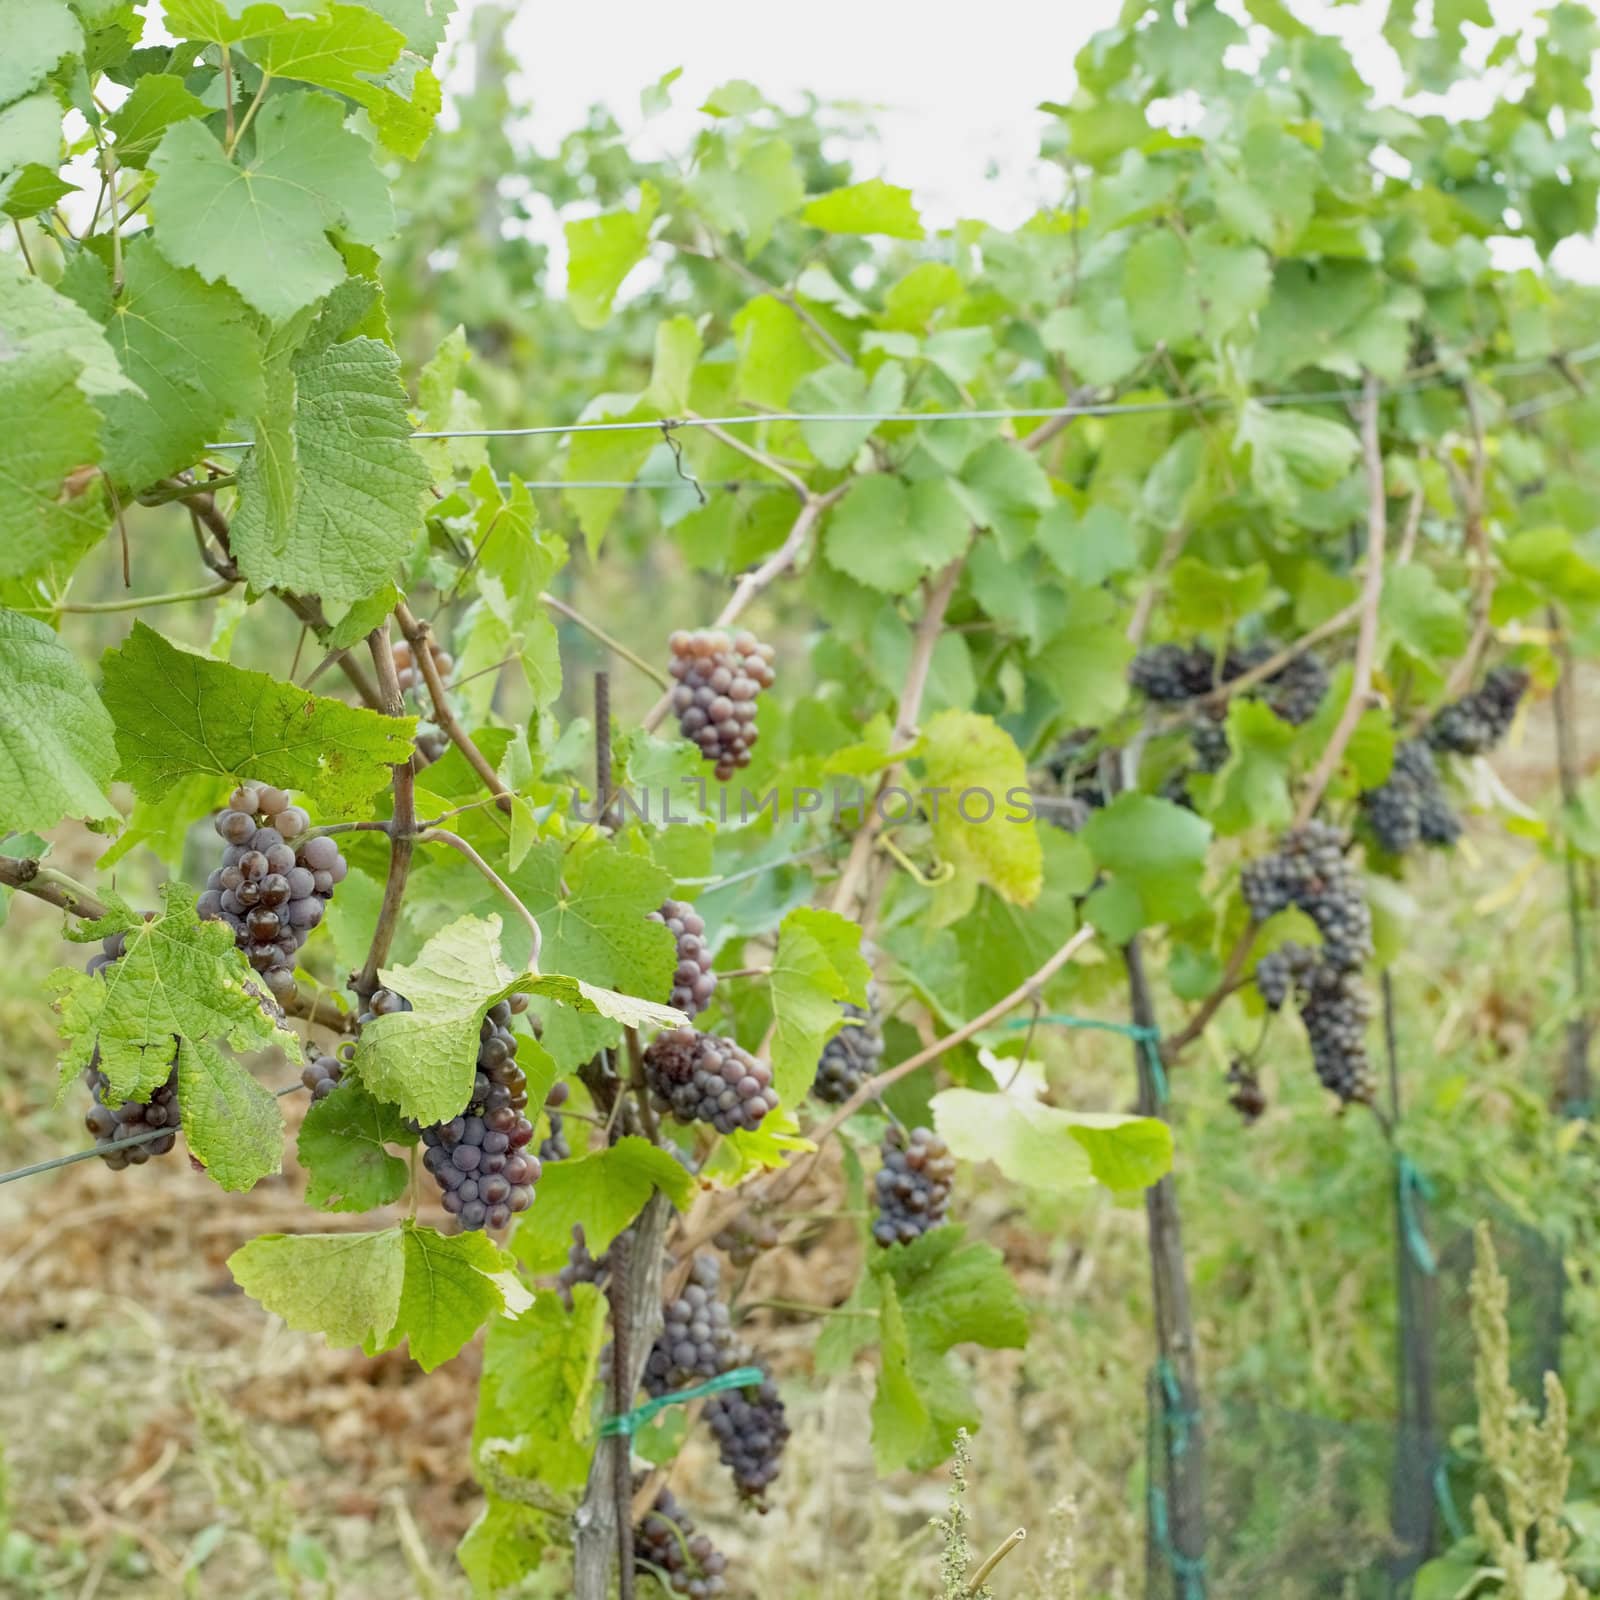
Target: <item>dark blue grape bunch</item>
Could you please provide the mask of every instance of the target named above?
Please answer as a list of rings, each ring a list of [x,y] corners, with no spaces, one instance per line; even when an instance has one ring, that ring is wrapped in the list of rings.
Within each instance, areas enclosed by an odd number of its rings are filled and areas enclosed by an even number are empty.
[[[1520,703],[1530,684],[1529,674],[1520,668],[1500,667],[1489,671],[1480,687],[1437,713],[1426,731],[1428,742],[1437,750],[1469,756],[1485,753],[1501,741],[1510,727]]]

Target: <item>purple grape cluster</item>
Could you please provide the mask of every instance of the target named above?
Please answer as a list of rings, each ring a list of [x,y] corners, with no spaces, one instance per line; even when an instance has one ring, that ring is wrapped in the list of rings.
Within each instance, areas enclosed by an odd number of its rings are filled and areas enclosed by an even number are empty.
[[[333,837],[308,834],[309,816],[281,789],[247,783],[233,793],[226,808],[218,813],[213,826],[225,845],[221,866],[211,874],[196,906],[199,917],[226,921],[236,942],[275,999],[284,1002],[295,994],[293,971],[297,952],[321,920],[336,885],[345,877],[348,867]]]
[[[873,1239],[882,1247],[910,1243],[945,1220],[957,1165],[944,1140],[924,1126],[907,1131],[893,1123],[881,1143],[882,1164],[874,1182],[878,1216],[872,1226]]]
[[[1241,1059],[1235,1057],[1230,1064],[1227,1079],[1229,1090],[1228,1103],[1240,1116],[1246,1124],[1255,1123],[1267,1108],[1268,1102],[1255,1071]]]
[[[527,1078],[515,1060],[517,1043],[510,1026],[514,1013],[527,1007],[526,997],[518,995],[492,1006],[481,1024],[477,1069],[471,1097],[463,1112],[448,1121],[418,1130],[426,1151],[422,1162],[442,1190],[441,1204],[464,1230],[507,1228],[513,1215],[529,1208],[541,1169],[540,1159],[526,1150],[533,1137],[534,1127],[525,1114]],[[407,1002],[385,990],[373,996],[372,1009],[378,1015],[380,995],[391,1012],[410,1008]]]
[[[1461,834],[1461,822],[1451,810],[1430,745],[1418,738],[1400,744],[1395,751],[1391,772],[1384,784],[1362,793],[1360,802],[1364,818],[1375,842],[1388,853],[1401,856],[1420,842],[1441,848],[1454,844]]]
[[[1243,650],[1229,648],[1221,658],[1203,644],[1183,645],[1168,643],[1142,649],[1129,666],[1129,683],[1156,704],[1176,704],[1205,695],[1269,661],[1279,650],[1273,641],[1264,641]],[[1330,682],[1326,667],[1316,656],[1302,652],[1251,689],[1279,718],[1296,726],[1312,720],[1323,702]]]
[[[431,723],[419,722],[414,741],[421,765],[430,765],[440,760],[449,747],[450,740],[444,730]]]
[[[747,1216],[732,1223],[718,1232],[712,1239],[713,1246],[725,1253],[736,1268],[743,1269],[752,1265],[761,1253],[776,1248],[780,1241],[780,1230],[770,1219]]]
[[[574,1225],[572,1231],[573,1242],[569,1250],[568,1259],[558,1275],[558,1291],[570,1310],[572,1303],[571,1288],[580,1283],[593,1285],[603,1288],[608,1280],[610,1265],[609,1250],[598,1257],[592,1256],[587,1247],[582,1225]]]
[[[571,1157],[571,1149],[564,1132],[564,1122],[559,1109],[570,1097],[570,1085],[564,1080],[558,1080],[547,1094],[545,1102],[549,1131],[540,1144],[538,1153],[541,1163],[567,1159]]]
[[[425,680],[409,641],[403,638],[396,641],[392,647],[399,689],[407,692],[421,685]],[[451,655],[431,639],[428,639],[428,649],[441,678],[447,681],[454,664]]]
[[[662,923],[673,933],[677,944],[676,964],[669,1004],[692,1018],[708,1006],[718,981],[711,964],[711,953],[704,936],[706,924],[690,904],[668,898],[658,910],[648,914],[648,919]]]
[[[663,1486],[650,1509],[634,1528],[634,1558],[637,1571],[661,1575],[672,1592],[695,1600],[707,1600],[728,1592],[725,1576],[728,1561],[705,1534],[696,1532],[695,1525],[670,1490]],[[644,1481],[641,1474],[634,1483],[635,1493]]]
[[[880,1020],[877,1012],[875,991],[869,991],[869,1006],[864,1009],[849,1003],[843,1007],[846,1017],[857,1020],[848,1023],[826,1042],[821,1053],[811,1092],[826,1104],[844,1104],[866,1080],[877,1072],[885,1047]]]
[[[1156,703],[1174,704],[1208,693],[1215,685],[1216,660],[1213,653],[1200,644],[1186,646],[1175,643],[1163,643],[1140,650],[1129,665],[1128,680],[1131,686]]]
[[[341,1080],[347,1061],[308,1043],[307,1048],[307,1061],[301,1072],[301,1083],[310,1094],[313,1101],[320,1101],[328,1097]],[[353,1052],[353,1042],[340,1047],[342,1052]]]
[[[719,630],[678,631],[671,636],[669,672],[677,682],[670,696],[683,734],[700,748],[703,758],[715,764],[715,776],[724,782],[738,769],[747,766],[759,733],[756,727],[757,697],[774,682],[773,648],[746,631],[732,637]]]
[[[655,1108],[685,1122],[704,1121],[724,1135],[738,1129],[754,1130],[778,1103],[769,1064],[756,1059],[734,1042],[685,1027],[660,1033],[644,1053],[643,1068]]]
[[[1530,682],[1529,673],[1519,668],[1501,667],[1489,671],[1481,687],[1441,710],[1425,732],[1428,742],[1437,750],[1470,756],[1484,753],[1499,743],[1509,729]]]
[[[728,1306],[719,1298],[720,1264],[715,1256],[702,1253],[694,1258],[689,1279],[680,1295],[663,1307],[663,1326],[647,1358],[642,1382],[653,1398],[716,1376],[734,1366],[735,1340]]]
[[[708,1401],[703,1418],[718,1443],[720,1460],[729,1470],[741,1499],[756,1509],[766,1511],[766,1492],[779,1473],[783,1451],[790,1435],[783,1402],[775,1382],[764,1362],[756,1361],[747,1349],[740,1349],[725,1370],[744,1365],[759,1365],[765,1375],[760,1383],[718,1393]]]

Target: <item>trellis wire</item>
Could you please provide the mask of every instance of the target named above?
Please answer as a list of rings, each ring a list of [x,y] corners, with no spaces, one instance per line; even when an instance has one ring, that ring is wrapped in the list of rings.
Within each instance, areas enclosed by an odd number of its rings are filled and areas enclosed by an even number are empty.
[[[417,441],[474,438],[562,437],[589,432],[670,432],[691,428],[756,426],[768,423],[898,423],[921,424],[964,421],[1048,420],[1060,418],[1105,417],[1213,409],[1233,403],[1230,397],[1215,394],[1136,401],[1088,402],[1046,407],[971,408],[914,412],[766,412],[724,416],[586,421],[507,428],[416,430],[409,436]],[[1361,389],[1329,389],[1248,396],[1253,403],[1270,407],[1349,402],[1362,398]],[[1459,386],[1459,378],[1440,375],[1387,386],[1389,394],[1411,393]],[[1491,373],[1517,376],[1547,369],[1549,361],[1510,363],[1490,369]],[[1565,356],[1568,366],[1580,366],[1600,358],[1600,342]],[[254,440],[208,442],[206,450],[251,449]],[[664,487],[678,487],[672,480],[662,480]],[[1563,392],[1570,398],[1578,398],[1576,390]]]

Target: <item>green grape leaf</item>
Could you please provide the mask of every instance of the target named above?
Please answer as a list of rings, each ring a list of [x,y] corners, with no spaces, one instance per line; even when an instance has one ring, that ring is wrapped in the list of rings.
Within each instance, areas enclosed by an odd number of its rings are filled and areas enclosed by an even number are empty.
[[[0,834],[14,830],[50,828],[67,815],[95,821],[118,815],[104,791],[117,767],[112,721],[72,650],[44,623],[16,612],[0,609]]]
[[[426,1126],[459,1114],[470,1098],[482,1020],[490,1006],[516,992],[544,995],[576,1009],[614,1017],[628,1025],[676,1026],[683,1020],[679,1012],[558,974],[518,973],[506,965],[500,948],[501,919],[464,916],[434,935],[422,948],[414,965],[381,970],[382,983],[411,1002],[413,1010],[378,1017],[363,1028],[355,1056],[355,1071],[372,1094],[398,1105],[405,1115]],[[670,987],[670,961],[661,988]],[[668,935],[662,924],[645,924]]]
[[[1011,442],[995,439],[966,461],[951,485],[978,524],[1004,535],[1020,532],[1031,538],[1036,516],[1054,504],[1048,477],[1032,455]]]
[[[1163,344],[1176,347],[1195,337],[1201,329],[1202,311],[1197,273],[1182,240],[1174,232],[1164,229],[1142,234],[1130,248],[1123,264],[1122,287],[1132,333],[1148,348]]]
[[[292,360],[295,397],[288,439],[293,455],[291,505],[283,506],[280,481],[266,482],[263,474],[277,462],[258,463],[259,446],[240,465],[240,500],[231,531],[233,553],[252,587],[318,593],[329,606],[362,600],[380,590],[417,540],[432,474],[410,440],[411,425],[395,352],[376,340],[360,337],[335,344],[310,341]]]
[[[1339,481],[1350,469],[1359,448],[1352,430],[1330,419],[1299,410],[1266,407],[1252,400],[1243,405],[1234,442],[1249,451],[1249,468],[1252,485],[1269,505],[1293,512],[1308,491],[1327,489]]]
[[[378,245],[393,232],[394,218],[387,185],[374,163],[370,146],[344,123],[343,106],[326,94],[303,92],[269,97],[254,122],[255,153],[245,165],[235,165],[209,130],[193,120],[172,125],[148,161],[159,179],[153,204],[161,220],[156,244],[174,264],[194,268],[209,282],[225,278],[253,306],[273,320],[282,320],[336,288],[347,276],[344,260],[325,235],[335,227],[359,243]]]
[[[573,1284],[570,1310],[556,1290],[537,1290],[531,1308],[517,1319],[492,1319],[486,1340],[474,1430],[475,1445],[492,1438],[515,1442],[502,1461],[508,1471],[525,1471],[554,1493],[578,1489],[585,1482],[594,1444],[593,1400],[599,1388],[601,1350],[608,1339],[606,1298],[595,1285]]]
[[[463,325],[457,324],[441,342],[432,357],[417,376],[417,419],[420,430],[430,432],[483,429],[485,422],[480,403],[457,386],[471,355]],[[458,472],[470,473],[488,465],[488,444],[486,438],[460,437],[420,440],[416,446],[438,483],[445,483]]]
[[[244,1067],[207,1042],[185,1038],[180,1041],[178,1091],[184,1136],[191,1156],[206,1167],[211,1177],[227,1192],[249,1191],[262,1177],[281,1171],[284,1125],[277,1097],[257,1082]]]
[[[1086,294],[1085,301],[1053,311],[1040,325],[1040,337],[1049,350],[1064,357],[1078,377],[1084,382],[1097,387],[1116,384],[1134,372],[1143,358],[1130,326],[1126,304],[1119,296]]]
[[[1000,1095],[955,1087],[938,1093],[931,1102],[937,1130],[957,1157],[991,1162],[1011,1181],[1048,1192],[1073,1193],[1098,1182],[1118,1193],[1131,1193],[1155,1183],[1171,1169],[1172,1139],[1170,1127],[1159,1118],[1068,1111],[1013,1095]]]
[[[124,103],[106,119],[106,127],[114,135],[116,164],[122,168],[143,168],[168,127],[177,122],[207,115],[209,108],[175,76],[162,73],[150,73],[139,78]]]
[[[447,1237],[431,1229],[406,1223],[401,1230],[404,1252],[404,1276],[397,1321],[388,1338],[391,1345],[406,1336],[411,1356],[426,1373],[455,1356],[487,1321],[500,1313],[516,1317],[532,1305],[532,1295],[516,1275],[514,1259],[478,1230]]]
[[[1012,737],[989,716],[952,710],[939,713],[927,723],[922,737],[923,795],[938,798],[932,819],[933,840],[941,857],[955,867],[959,879],[988,885],[1007,900],[1030,905],[1037,897],[1043,881],[1043,861],[1036,825],[1008,805],[1008,797],[1027,790],[1026,764]]]
[[[1461,596],[1445,589],[1429,568],[1415,561],[1386,570],[1380,605],[1380,618],[1386,632],[1424,660],[1445,661],[1458,657],[1466,645],[1470,629]]]
[[[823,550],[830,565],[878,592],[896,594],[909,591],[921,577],[946,565],[965,550],[971,531],[968,512],[945,478],[931,478],[908,485],[895,475],[875,473],[858,478],[840,504],[829,515]]]
[[[751,256],[765,248],[776,222],[794,212],[805,199],[805,182],[788,141],[775,137],[758,139],[746,147],[732,152],[721,138],[708,138],[689,184],[690,192],[719,231],[741,235]]]
[[[659,204],[659,194],[654,185],[647,181],[640,183],[638,210],[622,209],[565,223],[564,231],[568,252],[567,299],[579,324],[585,328],[598,328],[608,320],[616,293],[633,268],[642,260],[649,244],[650,232]]]
[[[283,681],[189,652],[139,621],[123,644],[105,654],[103,699],[116,727],[119,773],[141,797],[155,802],[196,772],[269,783],[303,792],[322,817],[345,817],[363,809],[372,795],[389,782],[389,767],[410,758],[415,718],[391,718],[305,691]]]
[[[802,433],[815,458],[826,467],[843,468],[851,462],[874,429],[873,414],[893,413],[901,407],[905,391],[904,369],[896,362],[885,362],[869,383],[860,369],[840,363],[819,370],[803,379],[793,392],[793,409],[808,412],[867,415],[868,421],[808,422],[801,424]]]
[[[412,1357],[429,1372],[458,1352],[491,1315],[518,1315],[532,1304],[532,1296],[514,1275],[514,1262],[479,1231],[448,1238],[407,1220],[397,1227],[369,1234],[262,1235],[229,1256],[228,1267],[243,1290],[296,1331],[322,1333],[334,1347],[358,1346],[372,1356],[409,1338]]]
[[[384,19],[374,7],[333,2],[317,8],[318,14],[296,18],[291,26],[269,30],[251,48],[250,57],[265,73],[325,88],[365,106],[375,105],[381,94],[372,80],[393,64],[405,45],[404,35]]]
[[[1236,697],[1228,707],[1227,728],[1230,755],[1216,778],[1205,813],[1221,835],[1242,833],[1253,827],[1280,828],[1292,818],[1293,807],[1288,784],[1291,760],[1297,737],[1296,729],[1275,715],[1264,703]]]
[[[1138,563],[1138,544],[1126,513],[1114,506],[1100,502],[1080,510],[1066,500],[1057,501],[1040,519],[1036,535],[1039,547],[1063,575],[1075,584],[1093,588],[1110,577],[1134,570]]]
[[[126,243],[123,294],[113,299],[109,274],[103,262],[84,251],[71,262],[62,287],[103,325],[132,391],[108,394],[98,402],[105,419],[106,469],[119,481],[137,490],[195,461],[230,418],[253,413],[264,401],[261,345],[254,315],[226,284],[209,285],[197,273],[171,265],[145,236]]]
[[[17,256],[0,252],[0,348],[4,348],[8,363],[21,354],[58,352],[78,363],[77,386],[88,396],[98,400],[122,392],[137,395],[138,387],[122,370],[101,326],[65,293],[57,293],[41,279],[27,272]],[[72,263],[80,259],[91,261],[95,258],[81,252]],[[11,369],[7,366],[7,382],[11,381]]]
[[[1143,926],[1183,920],[1204,910],[1205,902],[1200,891],[1211,828],[1203,819],[1173,803],[1144,794],[1125,793],[1091,817],[1079,835],[1101,867],[1113,875],[1113,881],[1092,892],[1086,905],[1087,916],[1111,939],[1122,944]]]
[[[54,93],[47,88],[0,108],[0,211],[14,218],[25,218],[49,207],[75,187],[61,180],[56,172],[62,145],[62,109]]]
[[[775,1086],[783,1104],[797,1106],[809,1091],[823,1046],[842,1026],[841,1001],[864,1006],[870,969],[860,951],[861,928],[834,912],[803,906],[789,912],[781,922],[770,982],[775,1031],[770,1052]]]
[[[64,0],[13,0],[6,14],[8,48],[0,60],[0,105],[10,104],[38,87],[64,58],[82,52],[83,30]]]
[[[581,1225],[588,1250],[597,1257],[638,1216],[656,1189],[664,1193],[679,1210],[686,1209],[696,1189],[693,1179],[671,1154],[640,1137],[626,1136],[608,1148],[546,1165],[538,1184],[535,1205],[519,1218],[509,1246],[523,1266],[534,1275],[552,1272],[564,1265],[573,1242],[573,1227]]]
[[[1263,561],[1242,569],[1219,567],[1193,557],[1183,557],[1174,565],[1167,585],[1174,618],[1181,628],[1224,634],[1244,617],[1260,609],[1271,582],[1270,570]]]
[[[742,400],[784,410],[799,379],[827,365],[827,358],[816,349],[803,322],[793,309],[772,296],[762,295],[750,300],[732,319],[736,351],[735,392]]]
[[[1095,726],[1111,718],[1125,706],[1130,695],[1125,671],[1134,653],[1113,597],[1105,590],[1085,586],[1072,591],[1068,598],[1067,619],[1060,633],[1039,652],[1032,665],[1074,726]]]
[[[457,7],[457,0],[370,0],[372,8],[404,34],[406,46],[410,51],[425,59],[431,59],[445,39],[448,24]]]
[[[925,232],[908,190],[875,178],[824,193],[812,201],[802,211],[802,221],[830,233],[879,235],[910,240],[922,240]]]
[[[225,924],[197,919],[194,893],[185,885],[173,881],[162,888],[163,910],[147,922],[116,898],[108,895],[109,916],[87,928],[92,933],[126,932],[126,953],[95,975],[69,968],[58,969],[49,979],[65,1045],[61,1062],[62,1089],[98,1055],[98,1064],[108,1081],[108,1099],[144,1099],[165,1081],[173,1064],[175,1037],[196,1045],[217,1041],[241,1050],[275,1044],[297,1050],[299,1042],[284,1023],[275,1024],[259,1004],[260,986]],[[196,1113],[214,1122],[215,1110]]]
[[[911,1368],[911,1352],[903,1315],[892,1281],[880,1282],[878,1293],[878,1326],[880,1369],[871,1410],[872,1439],[878,1473],[892,1472],[920,1458],[933,1423]]]
[[[90,470],[99,457],[100,416],[79,386],[80,360],[61,348],[19,354],[4,363],[4,383],[0,385],[0,429],[8,445],[0,460],[0,580],[32,576],[55,564],[71,567],[101,535],[107,523],[97,475]]]
[[[415,1139],[397,1108],[374,1099],[356,1079],[346,1076],[326,1098],[314,1102],[307,1111],[296,1142],[299,1161],[309,1175],[306,1195],[307,1203],[332,1212],[361,1212],[394,1202],[404,1194],[408,1178],[408,1163],[388,1152],[388,1144],[410,1145]]]
[[[1576,547],[1571,531],[1562,527],[1549,526],[1529,528],[1510,537],[1499,548],[1500,557],[1508,570],[1555,599],[1577,605],[1588,605],[1600,599],[1600,569]]]
[[[407,1263],[401,1228],[371,1233],[261,1235],[234,1252],[228,1259],[229,1269],[241,1289],[296,1331],[322,1333],[333,1347],[362,1347],[374,1353],[392,1343],[387,1337],[398,1321]]]

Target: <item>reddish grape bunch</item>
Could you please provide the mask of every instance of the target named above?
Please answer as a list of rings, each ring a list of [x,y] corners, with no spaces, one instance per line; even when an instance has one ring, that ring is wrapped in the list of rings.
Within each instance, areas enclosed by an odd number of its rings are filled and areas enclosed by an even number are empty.
[[[735,1337],[727,1304],[718,1297],[720,1266],[716,1257],[701,1253],[694,1258],[689,1281],[680,1295],[663,1307],[663,1325],[647,1359],[642,1383],[653,1398],[715,1376],[735,1366]]]
[[[287,1000],[296,991],[293,973],[297,952],[321,920],[336,885],[346,877],[347,865],[333,837],[308,834],[309,816],[282,789],[248,784],[237,789],[213,823],[225,846],[221,866],[211,874],[196,906],[199,917],[226,921],[237,943],[276,1000]]]
[[[780,1241],[780,1230],[774,1222],[767,1218],[748,1217],[730,1224],[715,1235],[712,1242],[716,1248],[726,1253],[734,1266],[740,1269],[752,1266],[761,1253],[776,1248]]]
[[[670,696],[684,736],[697,744],[706,760],[715,764],[716,777],[724,782],[738,769],[747,766],[758,735],[756,724],[757,696],[774,682],[773,649],[745,630],[731,638],[720,630],[675,631],[670,640],[670,674],[678,681]]]
[[[715,990],[717,978],[712,966],[710,949],[704,937],[705,923],[689,903],[668,898],[658,910],[647,914],[648,920],[664,923],[677,941],[676,965],[669,1003],[692,1018],[706,1008]]]
[[[329,1054],[313,1044],[307,1043],[307,1061],[301,1072],[301,1083],[310,1094],[313,1101],[320,1101],[328,1097],[341,1080],[346,1061],[343,1057],[345,1052],[353,1052],[354,1043],[348,1042],[341,1046],[339,1055]]]
[[[542,1168],[539,1158],[527,1150],[535,1129],[526,1115],[527,1078],[515,1060],[517,1041],[509,1026],[514,1012],[526,1008],[526,997],[516,996],[491,1008],[481,1025],[477,1070],[471,1098],[464,1110],[451,1120],[418,1130],[425,1149],[423,1163],[442,1191],[441,1203],[464,1230],[501,1230],[509,1225],[512,1215],[527,1209]],[[409,1009],[409,1004],[381,989],[373,996],[372,1011],[380,1015],[380,1000],[391,1010]]]
[[[717,1550],[706,1535],[695,1531],[695,1525],[670,1490],[663,1486],[650,1509],[634,1528],[634,1558],[637,1571],[662,1575],[670,1591],[693,1600],[707,1600],[727,1593],[725,1556]],[[642,1473],[634,1481],[635,1493],[643,1485]]]
[[[409,641],[403,638],[394,643],[393,652],[398,684],[402,692],[407,692],[424,682],[424,678]],[[441,679],[447,680],[454,664],[453,657],[429,638],[428,647],[433,663]]]
[[[944,1140],[924,1126],[907,1131],[892,1124],[881,1145],[882,1165],[876,1177],[876,1198],[879,1214],[872,1227],[873,1238],[881,1247],[908,1244],[944,1222],[957,1165]]]
[[[739,1128],[753,1131],[778,1103],[769,1064],[756,1059],[732,1041],[682,1028],[660,1033],[643,1054],[644,1073],[656,1109],[685,1122],[704,1121],[725,1135]]]

